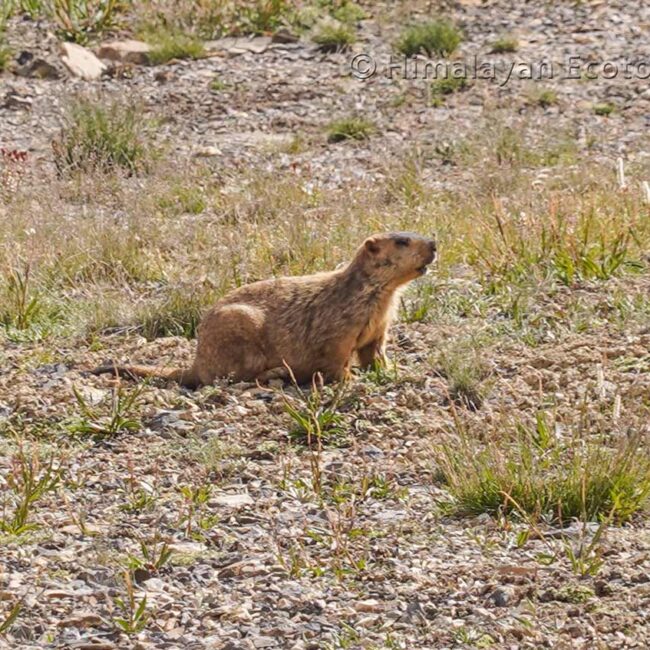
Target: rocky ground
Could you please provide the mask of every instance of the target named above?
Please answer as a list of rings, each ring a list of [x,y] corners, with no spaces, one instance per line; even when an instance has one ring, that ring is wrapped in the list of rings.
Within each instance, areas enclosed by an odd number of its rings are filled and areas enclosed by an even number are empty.
[[[178,364],[190,360],[194,342],[176,336],[147,341],[129,327],[87,338],[0,339],[0,486],[5,494],[2,517],[13,510],[12,485],[25,483],[24,467],[36,467],[36,477],[61,472],[60,481],[34,501],[25,532],[0,535],[0,625],[17,602],[19,616],[0,637],[0,648],[206,648],[225,650],[264,648],[646,648],[650,632],[650,527],[644,513],[594,539],[599,523],[566,522],[566,528],[486,515],[457,517],[440,472],[440,442],[457,444],[458,422],[487,445],[516,419],[531,421],[540,408],[552,410],[559,433],[586,419],[623,440],[632,430],[647,436],[650,387],[650,285],[647,271],[563,289],[538,298],[544,334],[532,344],[521,337],[494,334],[502,317],[475,297],[476,282],[455,266],[436,287],[447,296],[469,296],[467,309],[453,306],[453,319],[400,319],[389,350],[396,366],[384,373],[359,375],[337,395],[326,388],[323,401],[336,400],[339,436],[320,448],[297,436],[287,403],[307,414],[313,402],[294,387],[220,384],[194,392],[155,381],[140,388],[86,372],[107,359]],[[296,179],[319,191],[380,186],[392,177],[391,161],[420,157],[423,184],[432,192],[458,190],[484,173],[482,162],[471,153],[498,124],[517,128],[530,151],[569,153],[565,166],[540,165],[531,171],[531,189],[596,163],[615,174],[621,157],[630,187],[620,205],[633,206],[650,178],[649,6],[643,2],[521,3],[460,1],[437,8],[458,23],[465,36],[455,60],[499,64],[498,82],[476,79],[439,106],[431,106],[428,81],[387,73],[395,37],[410,15],[426,15],[425,2],[379,5],[356,27],[358,39],[350,51],[323,55],[305,35],[296,43],[273,43],[270,37],[209,42],[207,58],[152,66],[109,63],[98,80],[79,79],[62,63],[58,40],[48,23],[12,17],[6,37],[16,56],[9,71],[0,74],[0,147],[28,154],[27,180],[40,188],[55,186],[51,142],[60,131],[66,102],[77,92],[136,97],[157,120],[157,135],[171,160],[207,165],[215,177],[253,170]],[[490,335],[481,352],[484,399],[477,410],[450,400],[451,384],[431,355],[457,339]],[[325,137],[331,119],[360,113],[377,124],[377,133],[367,141],[334,146]],[[511,63],[535,64],[551,60],[558,75],[541,81],[507,78]],[[597,63],[595,78],[562,79],[570,56]],[[492,42],[504,33],[516,33],[520,48],[512,54],[490,54]],[[591,543],[601,565],[587,571],[569,560]],[[378,71],[366,80],[351,71],[356,56],[368,54]],[[540,85],[557,93],[557,100],[542,108],[537,100]],[[30,65],[39,59],[51,66],[46,79],[37,78]],[[616,108],[610,116],[596,114],[593,106],[607,102]],[[70,210],[92,209],[92,200],[81,207],[71,193]],[[0,218],[10,219],[13,204],[7,199]],[[613,79],[605,61],[620,71]],[[578,306],[587,315],[576,325]],[[41,461],[28,462],[35,448]]]

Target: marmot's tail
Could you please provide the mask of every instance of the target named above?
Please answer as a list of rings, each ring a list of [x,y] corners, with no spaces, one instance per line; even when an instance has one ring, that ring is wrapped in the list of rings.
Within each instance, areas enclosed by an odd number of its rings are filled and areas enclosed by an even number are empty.
[[[200,382],[193,368],[179,368],[175,369],[158,366],[136,365],[106,365],[95,368],[91,372],[97,375],[106,373],[110,373],[115,375],[128,377],[132,379],[139,377],[152,377],[166,379],[178,382],[183,386],[194,389],[200,386]]]

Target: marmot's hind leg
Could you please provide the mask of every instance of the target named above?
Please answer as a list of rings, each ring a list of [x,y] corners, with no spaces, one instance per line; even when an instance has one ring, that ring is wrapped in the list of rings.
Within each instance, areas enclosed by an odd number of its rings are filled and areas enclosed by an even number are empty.
[[[230,377],[237,381],[253,381],[269,368],[264,338],[264,315],[262,311],[252,306],[235,304],[217,308],[206,315],[199,329],[196,362],[197,370],[202,383],[207,384],[213,383],[216,377]]]

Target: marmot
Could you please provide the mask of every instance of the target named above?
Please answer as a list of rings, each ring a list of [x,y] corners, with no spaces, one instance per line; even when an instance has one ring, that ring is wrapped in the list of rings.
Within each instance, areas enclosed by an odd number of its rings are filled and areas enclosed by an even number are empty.
[[[339,380],[347,376],[355,352],[361,367],[366,368],[376,362],[385,363],[385,335],[393,317],[397,290],[410,281],[424,274],[436,255],[436,241],[410,232],[393,232],[371,236],[364,241],[349,264],[340,270],[299,277],[285,277],[255,282],[232,291],[205,314],[199,326],[196,356],[190,369],[174,369],[136,365],[99,367],[93,373],[117,372],[132,376],[168,378],[192,388],[210,384],[218,377],[229,377],[237,381],[267,381],[274,378],[288,379],[288,366],[299,384],[309,382],[315,373],[321,373],[325,381]]]

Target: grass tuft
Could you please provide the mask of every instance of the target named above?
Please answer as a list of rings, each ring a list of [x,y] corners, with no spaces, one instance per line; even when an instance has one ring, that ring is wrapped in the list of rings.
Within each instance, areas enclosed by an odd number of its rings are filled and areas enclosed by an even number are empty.
[[[615,112],[616,108],[614,104],[606,102],[602,103],[594,104],[593,110],[596,115],[601,116],[609,116]]]
[[[85,98],[79,98],[74,101],[69,109],[66,121],[58,139],[53,144],[55,163],[59,173],[123,170],[129,173],[135,173],[146,169],[149,156],[153,151],[149,141],[149,128],[142,116],[141,108],[131,103],[127,103],[117,100],[105,103]]]
[[[334,143],[346,140],[367,140],[376,130],[375,125],[367,119],[360,117],[352,117],[338,120],[331,123],[328,128],[328,142]]]
[[[517,51],[519,44],[517,39],[511,36],[504,36],[499,38],[495,41],[492,44],[490,52],[495,54],[510,53]]]
[[[165,64],[172,60],[193,59],[198,59],[204,56],[205,52],[202,40],[190,34],[181,31],[158,28],[159,29],[145,33],[144,38],[151,46],[149,57],[151,64],[156,65]]]
[[[403,31],[397,43],[397,50],[408,57],[420,54],[426,54],[430,57],[434,56],[447,57],[455,51],[462,39],[460,32],[453,24],[445,20],[435,20],[423,24],[410,26]]]
[[[346,25],[340,24],[332,24],[328,23],[320,27],[316,33],[312,37],[313,42],[317,44],[320,51],[325,52],[335,52],[347,50],[356,40],[356,36],[352,28]]]
[[[639,433],[615,442],[609,436],[577,431],[569,435],[561,433],[561,428],[550,425],[546,416],[539,412],[534,428],[518,424],[508,430],[494,431],[488,443],[484,444],[471,437],[457,418],[455,441],[437,446],[436,455],[449,492],[453,498],[453,510],[460,515],[476,515],[484,513],[545,520],[560,524],[575,518],[585,521],[599,521],[605,517],[622,524],[646,506],[650,495],[650,458],[645,441]]]

